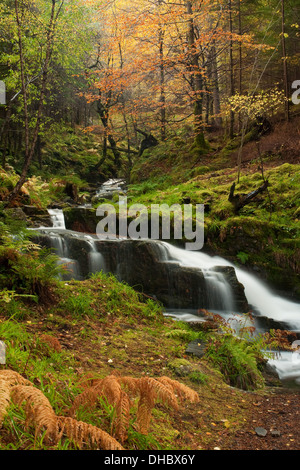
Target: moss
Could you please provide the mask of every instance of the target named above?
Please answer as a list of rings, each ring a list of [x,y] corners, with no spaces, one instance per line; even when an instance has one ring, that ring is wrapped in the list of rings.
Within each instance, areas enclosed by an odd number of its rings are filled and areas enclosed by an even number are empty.
[[[241,262],[237,255],[244,252],[248,257],[245,264],[249,267],[260,268],[270,281],[278,286],[281,278],[289,279],[289,289],[299,291],[299,283],[296,278],[296,274],[299,264],[295,263],[295,252],[300,231],[299,212],[300,193],[299,188],[300,178],[299,165],[286,163],[275,167],[265,170],[265,176],[270,182],[268,193],[262,194],[241,210],[238,215],[234,213],[233,206],[228,200],[231,185],[236,179],[236,171],[224,170],[213,171],[184,180],[186,173],[182,172],[181,179],[173,184],[169,184],[170,176],[166,177],[155,178],[129,188],[129,194],[132,198],[132,202],[140,202],[148,206],[153,203],[165,203],[170,206],[175,203],[182,204],[188,196],[192,204],[206,204],[205,223],[205,234],[206,248],[239,263]],[[239,183],[236,187],[236,194],[248,194],[259,186],[262,182],[262,176],[260,171],[250,171],[249,174],[242,174]]]

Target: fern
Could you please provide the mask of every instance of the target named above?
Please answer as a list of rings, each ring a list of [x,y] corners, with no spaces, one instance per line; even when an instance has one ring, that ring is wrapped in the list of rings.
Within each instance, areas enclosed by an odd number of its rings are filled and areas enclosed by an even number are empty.
[[[81,406],[85,406],[90,408],[101,404],[100,398],[105,396],[109,404],[115,406],[115,435],[122,443],[128,438],[129,422],[131,402],[130,398],[135,398],[138,400],[136,425],[138,430],[141,434],[147,434],[149,429],[152,415],[152,411],[157,401],[174,409],[178,409],[178,402],[187,399],[193,402],[197,402],[199,398],[197,393],[188,387],[178,382],[167,377],[161,377],[156,379],[149,377],[134,378],[125,376],[110,375],[103,379],[90,380],[90,386],[85,385],[85,390],[76,398],[70,411],[73,416],[77,409]]]
[[[11,370],[2,370],[0,373],[0,426],[6,414],[10,403],[12,403],[21,408],[25,403],[25,414],[26,416],[24,426],[25,430],[29,430],[32,425],[35,429],[35,438],[43,433],[45,442],[54,445],[58,445],[61,438],[66,436],[81,448],[85,445],[92,446],[106,450],[123,450],[123,447],[112,437],[104,431],[96,427],[68,417],[56,416],[55,412],[46,396],[29,381],[16,372]]]
[[[57,428],[57,418],[53,409],[47,398],[45,396],[40,390],[32,386],[18,385],[12,388],[11,395],[13,403],[20,406],[25,402],[26,404],[25,408],[26,414],[25,429],[28,429],[32,423],[35,427],[35,437],[43,430],[45,430],[45,441],[50,443],[52,442],[56,442],[58,433]]]
[[[9,406],[10,402],[10,388],[9,383],[5,380],[0,378],[0,427],[2,426],[2,422],[6,414],[8,406]]]
[[[63,434],[64,434],[80,448],[86,447],[90,449],[91,448],[99,448],[105,450],[123,450],[123,447],[112,437],[109,434],[93,425],[80,421],[78,421],[70,417],[58,417],[59,437],[61,438]]]
[[[143,435],[148,435],[153,409],[157,402],[177,410],[181,401],[187,399],[193,402],[199,401],[198,393],[177,381],[165,376],[156,379],[149,377],[134,378],[127,376],[110,375],[102,379],[88,380],[84,385],[84,390],[75,400],[69,412],[69,416],[65,417],[56,415],[47,397],[28,380],[13,370],[1,370],[0,375],[0,426],[11,403],[19,407],[25,407],[25,418],[24,427],[27,432],[33,427],[35,440],[42,434],[46,444],[58,445],[63,436],[73,442],[80,448],[84,447],[111,450],[123,450],[122,444],[128,439],[130,413],[133,403],[132,398],[137,399],[137,417],[136,421],[137,431]],[[109,434],[97,427],[79,420],[75,419],[74,415],[79,406],[84,405],[89,407],[101,404],[100,398],[105,398],[107,402],[114,407],[114,414],[112,422],[112,435]]]

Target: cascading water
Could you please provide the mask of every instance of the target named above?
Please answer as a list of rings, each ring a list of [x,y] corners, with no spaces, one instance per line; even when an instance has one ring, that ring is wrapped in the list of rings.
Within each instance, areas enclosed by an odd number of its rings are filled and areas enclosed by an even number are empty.
[[[208,310],[220,310],[226,312],[234,312],[235,308],[234,303],[234,298],[233,293],[230,286],[222,273],[219,273],[209,269],[203,269],[202,269],[207,287],[208,305]]]
[[[70,257],[69,252],[67,241],[64,239],[63,234],[66,230],[64,217],[63,212],[59,209],[48,209],[48,212],[51,218],[52,224],[53,226],[49,228],[41,227],[42,230],[46,230],[50,240],[51,246],[56,254],[59,258],[59,264],[64,265],[66,268],[68,274],[64,275],[65,279],[70,278],[80,279],[80,269],[78,261]]]
[[[48,209],[48,212],[51,218],[53,224],[53,228],[66,229],[64,217],[63,212],[59,209]]]
[[[94,274],[100,271],[101,271],[105,272],[106,270],[105,260],[103,255],[99,252],[97,250],[93,239],[92,238],[87,236],[87,241],[90,248],[90,250],[88,254],[89,262],[89,273]]]
[[[154,242],[158,246],[160,257],[160,262],[173,262],[185,267],[197,268],[203,272],[207,286],[209,309],[214,312],[220,314],[225,318],[235,322],[234,307],[234,294],[223,275],[215,267],[222,266],[234,267],[239,282],[244,285],[246,296],[249,304],[256,315],[266,317],[284,323],[290,331],[300,332],[300,305],[276,295],[259,279],[222,258],[211,256],[201,252],[187,251],[161,241]],[[51,239],[52,246],[56,249],[57,254],[62,257],[62,261],[70,263],[71,267],[71,273],[75,278],[79,278],[77,261],[69,258],[67,243],[64,243],[64,235],[70,232],[65,229],[62,211],[53,210],[49,212],[53,222],[53,228],[46,231]],[[268,362],[275,367],[280,378],[285,380],[290,378],[300,383],[300,361],[293,361],[291,357],[294,357],[292,353],[283,353],[282,357],[278,357]],[[103,256],[97,249],[95,245],[95,239],[86,234],[80,234],[89,247],[88,261],[90,273],[105,270],[105,265]],[[195,316],[193,311],[181,310],[166,313],[171,316],[184,321],[193,321],[200,318]],[[72,232],[73,236],[78,236]]]
[[[244,286],[247,299],[249,303],[258,315],[262,315],[287,324],[292,331],[300,331],[300,304],[292,302],[276,295],[258,279],[253,275],[235,266],[234,266],[238,279]],[[213,272],[214,267],[219,266],[233,266],[233,264],[222,258],[218,257],[213,257],[201,252],[192,252],[181,249],[168,244],[165,244],[169,252],[169,257],[177,261],[184,266],[197,267],[202,269],[206,272]],[[226,291],[226,287],[223,286],[226,295],[230,295]]]
[[[291,331],[300,332],[300,304],[285,299],[276,295],[258,279],[251,274],[235,266],[235,268],[238,280],[244,285],[247,299],[249,303],[257,315],[261,315],[284,323]],[[190,252],[165,243],[169,253],[169,257],[179,262],[184,266],[200,267],[207,271],[218,265],[232,266],[232,264],[220,257],[212,257],[201,252]],[[292,352],[284,351],[279,353],[275,354],[274,358],[268,360],[269,364],[275,369],[280,379],[284,381],[300,385],[300,358]],[[187,313],[180,312],[178,318],[183,319],[184,315],[189,320],[193,321],[193,316]]]

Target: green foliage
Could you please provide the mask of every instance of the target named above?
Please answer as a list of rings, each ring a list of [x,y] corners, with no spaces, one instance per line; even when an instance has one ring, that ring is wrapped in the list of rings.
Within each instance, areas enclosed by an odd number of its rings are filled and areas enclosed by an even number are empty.
[[[109,317],[113,318],[123,316],[133,320],[137,315],[141,321],[144,320],[156,322],[161,322],[163,318],[160,304],[151,299],[145,298],[131,287],[125,283],[120,283],[113,275],[100,272],[91,276],[90,279],[83,281],[71,281],[59,288],[59,300],[57,306],[57,310],[67,312],[75,318],[81,318],[88,316],[92,318],[105,319]]]
[[[132,448],[142,450],[160,450],[163,448],[162,447],[159,443],[154,435],[154,433],[149,433],[148,435],[142,434],[136,431],[132,425],[131,425],[129,429],[128,436],[128,442]]]
[[[62,268],[57,263],[57,257],[47,250],[41,248],[30,241],[31,231],[22,230],[17,233],[12,234],[10,227],[2,222],[0,237],[2,243],[0,246],[0,274],[1,304],[4,309],[17,307],[16,301],[21,298],[30,300],[31,299],[45,304],[54,300],[53,290],[56,285],[58,277],[62,272]]]
[[[203,385],[207,384],[208,380],[208,379],[207,375],[199,371],[195,370],[189,374],[189,378],[193,384]]]
[[[239,252],[237,255],[237,259],[238,257],[240,261],[244,264],[246,263],[249,258],[249,254],[243,252]]]
[[[185,342],[190,342],[197,339],[200,341],[204,339],[205,339],[205,333],[197,331],[192,330],[188,324],[183,322],[178,322],[178,327],[171,330],[166,333],[166,337],[183,340]]]
[[[263,387],[264,381],[258,366],[259,354],[256,347],[251,343],[242,339],[242,340],[230,335],[225,334],[225,335],[218,337],[213,337],[207,346],[205,355],[213,365],[219,369],[228,383],[233,386],[248,390],[259,388]]]

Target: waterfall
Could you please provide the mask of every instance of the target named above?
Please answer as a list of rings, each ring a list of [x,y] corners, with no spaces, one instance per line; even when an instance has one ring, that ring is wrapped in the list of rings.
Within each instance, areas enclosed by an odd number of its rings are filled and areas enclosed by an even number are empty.
[[[268,361],[271,366],[275,369],[281,381],[287,381],[293,384],[293,381],[296,385],[300,385],[300,363],[299,358],[295,357],[294,352],[286,351],[282,351],[278,357],[275,353],[273,358]]]
[[[213,272],[214,267],[219,266],[234,266],[238,280],[244,285],[247,299],[253,310],[258,314],[287,324],[292,331],[300,331],[300,304],[288,300],[278,296],[271,291],[262,281],[253,275],[234,265],[225,259],[215,256],[210,256],[201,252],[190,252],[180,248],[175,247],[169,244],[165,244],[169,252],[169,257],[179,262],[184,266],[189,266],[201,268],[206,272]],[[222,286],[226,295],[230,295],[226,290],[226,286]]]
[[[58,209],[48,209],[48,212],[51,218],[53,224],[53,228],[65,229],[65,223],[64,216],[62,211]]]
[[[99,252],[98,251],[95,245],[94,239],[92,237],[86,236],[88,244],[90,248],[90,250],[88,254],[89,264],[89,273],[94,274],[100,271],[106,272],[106,268],[104,256]]]
[[[232,325],[239,323],[238,316],[234,314],[234,295],[222,272],[218,271],[218,266],[234,268],[238,280],[244,287],[247,300],[257,318],[263,316],[283,323],[291,331],[300,332],[300,304],[286,299],[277,295],[257,277],[234,265],[228,261],[218,256],[210,256],[202,252],[188,251],[162,241],[152,241],[159,252],[159,263],[173,263],[183,267],[196,268],[203,273],[207,287],[209,309],[216,313],[220,313]],[[79,262],[71,258],[69,253],[68,246],[69,239],[65,241],[66,234],[74,238],[78,237],[88,245],[88,272],[92,273],[106,269],[104,258],[99,245],[95,243],[96,239],[86,234],[66,231],[62,211],[52,209],[49,213],[53,222],[53,228],[46,230],[52,245],[62,262],[69,264],[70,276],[80,280]],[[293,361],[293,353],[282,352],[279,357],[269,360],[270,365],[274,367],[282,380],[291,379],[300,385],[300,361]],[[194,315],[195,311],[191,311],[187,309],[176,310],[168,310],[165,314],[184,321],[199,321],[199,316]],[[122,274],[126,273],[130,268],[127,257],[121,256],[118,262],[118,268]],[[119,240],[115,240],[119,247],[124,243]]]
[[[50,231],[49,236],[51,243],[52,248],[53,248],[55,253],[59,258],[59,264],[66,266],[67,274],[63,278],[68,279],[74,278],[75,279],[80,279],[81,277],[80,273],[80,269],[78,261],[70,257],[68,247],[68,245],[66,241],[63,237]]]
[[[70,257],[69,252],[67,241],[64,238],[59,231],[65,232],[66,231],[64,218],[63,211],[59,209],[47,209],[51,219],[53,227],[47,229],[47,231],[50,241],[52,247],[55,253],[59,258],[59,264],[66,267],[67,272],[64,276],[64,279],[81,279],[80,268],[78,261]],[[43,226],[42,228],[44,231],[45,229]]]
[[[157,244],[159,251],[161,262],[174,262],[186,267],[191,267],[199,269],[203,272],[208,289],[208,296],[209,308],[216,310],[223,310],[226,312],[234,312],[234,295],[223,274],[217,271],[217,266],[229,266],[234,268],[239,282],[244,286],[247,299],[253,310],[256,314],[270,318],[288,325],[291,330],[296,331],[300,331],[300,304],[291,301],[278,296],[257,277],[234,265],[221,257],[208,255],[202,252],[188,251],[174,246],[168,243],[161,241],[151,241]],[[70,260],[67,243],[65,242],[63,234],[71,232],[66,230],[62,211],[56,210],[48,210],[53,222],[53,228],[46,230],[50,237],[52,245],[58,255],[65,260]],[[106,269],[103,256],[98,250],[95,245],[95,239],[87,234],[79,234],[88,243],[89,249],[89,260],[90,272],[102,271]]]
[[[220,310],[226,312],[234,312],[234,298],[232,290],[230,286],[226,280],[223,274],[207,269],[202,269],[204,274],[205,281],[207,286],[208,306],[207,308],[211,310]]]

